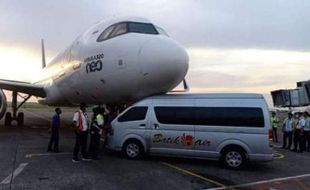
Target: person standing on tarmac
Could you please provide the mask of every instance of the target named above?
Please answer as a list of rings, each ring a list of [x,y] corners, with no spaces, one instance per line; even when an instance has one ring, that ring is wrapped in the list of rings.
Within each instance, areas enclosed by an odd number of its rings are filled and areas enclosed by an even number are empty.
[[[76,136],[76,140],[73,153],[73,157],[72,162],[77,163],[79,162],[78,155],[80,148],[81,150],[82,156],[82,160],[85,161],[90,161],[90,160],[87,156],[86,148],[87,144],[87,139],[88,121],[88,117],[86,111],[86,105],[85,103],[81,103],[80,106],[80,110],[75,113],[73,119],[73,123]]]
[[[272,124],[272,134],[273,142],[276,142],[277,144],[278,141],[277,128],[279,121],[276,116],[276,113],[274,112],[272,112],[271,122]]]
[[[292,117],[293,116],[292,113],[288,113],[288,117],[284,120],[283,125],[283,129],[282,127],[283,133],[283,143],[282,148],[285,149],[290,149],[292,144],[292,134],[294,123],[294,121]],[[288,140],[288,147],[287,144],[287,138]]]
[[[301,153],[303,152],[302,137],[303,130],[305,123],[305,121],[303,115],[299,113],[299,114],[295,116],[299,119],[298,120],[294,131],[294,147],[293,151]]]
[[[59,152],[59,137],[60,119],[60,114],[62,113],[60,108],[56,108],[55,111],[55,113],[52,118],[51,131],[51,136],[48,147],[48,152]],[[53,150],[52,148],[53,146]]]
[[[94,108],[94,116],[92,124],[90,131],[91,137],[90,144],[87,155],[92,159],[94,160],[98,160],[98,152],[100,144],[100,138],[102,134],[104,127],[104,115],[105,109],[100,107],[96,107],[98,108]]]
[[[304,113],[304,115],[305,123],[303,131],[303,150],[309,152],[310,150],[310,119],[309,114],[306,110]]]

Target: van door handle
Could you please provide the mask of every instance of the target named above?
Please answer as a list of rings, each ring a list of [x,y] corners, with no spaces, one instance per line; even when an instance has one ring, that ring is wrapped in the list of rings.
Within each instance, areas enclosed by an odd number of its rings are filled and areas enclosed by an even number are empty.
[[[154,126],[155,129],[158,129],[159,127],[159,125],[155,123]]]
[[[141,124],[138,126],[144,126],[145,128],[146,124]]]

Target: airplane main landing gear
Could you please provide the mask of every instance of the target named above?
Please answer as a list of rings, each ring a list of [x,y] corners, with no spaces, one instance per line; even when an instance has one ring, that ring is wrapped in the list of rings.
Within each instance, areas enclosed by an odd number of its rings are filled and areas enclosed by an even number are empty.
[[[5,115],[5,126],[11,126],[12,121],[17,121],[17,125],[19,126],[23,126],[24,124],[24,113],[22,112],[20,112],[17,114],[18,109],[32,96],[30,95],[24,97],[18,94],[18,92],[14,92],[13,90],[12,97],[12,114],[11,112],[7,112]],[[17,104],[17,96],[19,96],[24,99],[18,106]]]

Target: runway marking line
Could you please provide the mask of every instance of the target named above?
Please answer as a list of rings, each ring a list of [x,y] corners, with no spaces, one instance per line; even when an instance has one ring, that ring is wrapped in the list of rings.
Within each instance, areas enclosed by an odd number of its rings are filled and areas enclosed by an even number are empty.
[[[275,151],[273,159],[282,159],[286,157],[282,154],[276,151]]]
[[[32,115],[42,119],[46,121],[47,121],[51,122],[52,120],[51,119],[47,119],[47,118],[40,115],[34,113],[28,110],[24,109],[22,109],[23,111],[31,114]]]
[[[18,168],[15,169],[13,173],[13,176],[12,175],[12,174],[11,174],[3,180],[0,184],[9,184],[11,181],[12,180],[22,172],[24,168],[29,164],[27,163],[21,163]]]
[[[25,158],[29,158],[43,156],[51,156],[60,155],[64,155],[73,154],[68,152],[62,152],[64,153],[61,152],[59,153],[41,153],[27,154],[26,153]]]
[[[251,183],[243,184],[232,186],[225,187],[213,188],[207,189],[210,190],[222,190],[228,188],[228,189],[231,188],[237,188],[250,186],[264,184],[268,183],[277,182],[293,179],[303,178],[308,177],[310,177],[310,174],[303,174],[305,175],[291,176],[292,177],[276,178],[275,179],[259,181]]]
[[[198,174],[194,173],[190,171],[179,167],[166,162],[160,161],[160,163],[166,166],[174,169],[182,173],[184,173],[191,176],[198,178],[204,181],[206,181],[210,183],[214,184],[221,187],[225,189],[226,187],[227,189],[227,186],[219,182],[215,181],[211,179],[209,179]]]

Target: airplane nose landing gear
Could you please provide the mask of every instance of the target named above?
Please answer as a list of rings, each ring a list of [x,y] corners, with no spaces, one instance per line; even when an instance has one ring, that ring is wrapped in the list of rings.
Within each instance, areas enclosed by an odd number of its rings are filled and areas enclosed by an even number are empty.
[[[7,112],[5,116],[5,126],[11,126],[12,121],[17,121],[17,125],[19,126],[23,126],[24,124],[24,113],[22,112],[20,112],[17,114],[18,109],[32,96],[30,95],[24,97],[17,93],[19,92],[13,92],[12,95],[12,114],[11,112]],[[24,99],[18,106],[17,104],[17,96],[18,96]]]

